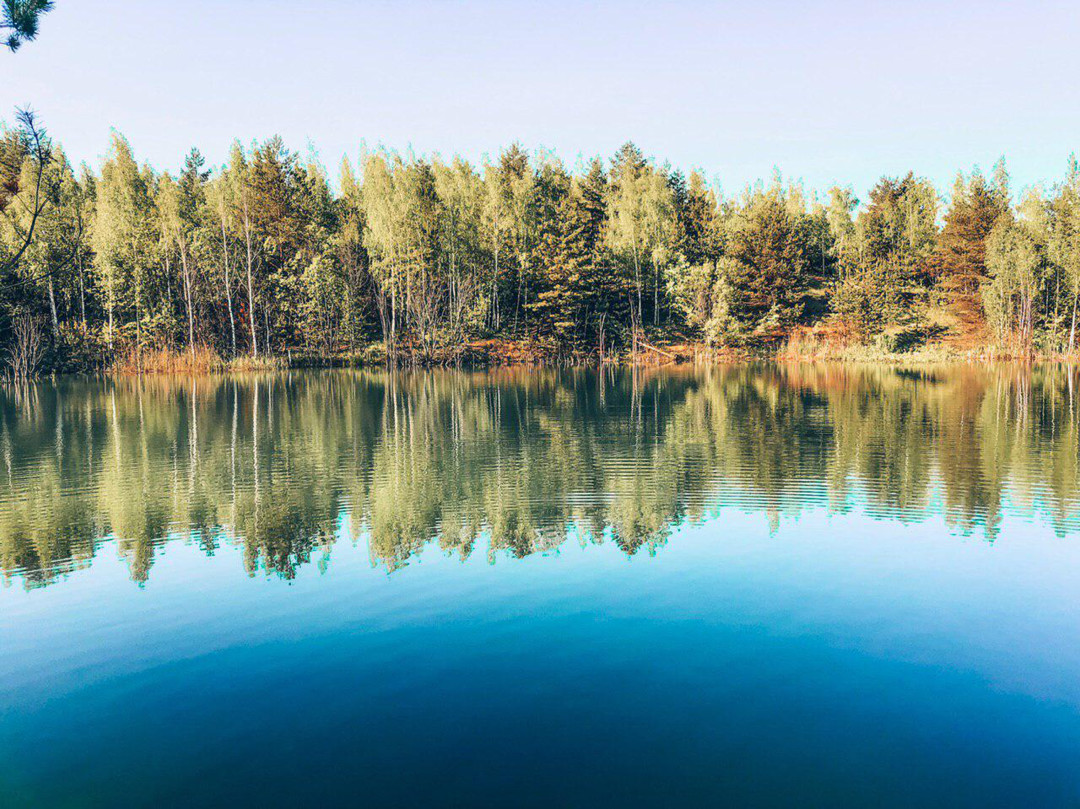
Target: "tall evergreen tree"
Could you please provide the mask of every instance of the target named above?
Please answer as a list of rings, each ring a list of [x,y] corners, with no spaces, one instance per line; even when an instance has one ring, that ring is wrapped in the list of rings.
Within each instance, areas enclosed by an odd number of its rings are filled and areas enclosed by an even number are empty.
[[[967,177],[959,175],[954,185],[952,200],[939,236],[932,265],[940,286],[957,321],[960,333],[970,339],[979,337],[985,328],[985,318],[981,303],[981,287],[987,282],[986,247],[988,238],[996,222],[1009,208],[1008,185],[1003,163],[999,163],[993,179],[988,179],[978,171]]]

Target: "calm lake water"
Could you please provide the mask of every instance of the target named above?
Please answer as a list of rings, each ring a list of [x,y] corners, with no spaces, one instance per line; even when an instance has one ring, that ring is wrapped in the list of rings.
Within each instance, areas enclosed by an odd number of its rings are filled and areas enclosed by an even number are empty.
[[[765,365],[675,371],[317,372],[257,376],[60,381],[0,392],[0,807],[671,806],[1080,806],[1080,373],[1061,368],[899,370]]]

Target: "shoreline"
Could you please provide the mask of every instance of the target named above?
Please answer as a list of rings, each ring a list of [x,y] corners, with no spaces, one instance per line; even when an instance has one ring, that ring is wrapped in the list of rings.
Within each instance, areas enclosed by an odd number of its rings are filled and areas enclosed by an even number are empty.
[[[699,343],[662,343],[639,353],[636,363],[627,351],[601,358],[595,353],[551,355],[520,341],[486,341],[470,344],[457,355],[389,362],[380,344],[372,344],[359,351],[322,355],[288,351],[270,356],[223,358],[208,349],[196,352],[193,359],[188,352],[158,351],[146,353],[138,363],[132,356],[97,370],[83,369],[63,370],[41,375],[37,379],[78,376],[132,377],[137,376],[230,374],[338,368],[420,370],[455,369],[476,371],[504,369],[627,368],[682,368],[762,363],[785,365],[874,365],[899,367],[944,365],[991,366],[1000,365],[1035,366],[1080,364],[1080,356],[1038,353],[1022,356],[990,348],[962,351],[943,344],[926,345],[909,351],[892,352],[865,345],[818,347],[808,351],[805,344],[794,350],[790,345],[776,350],[736,348],[715,349]]]

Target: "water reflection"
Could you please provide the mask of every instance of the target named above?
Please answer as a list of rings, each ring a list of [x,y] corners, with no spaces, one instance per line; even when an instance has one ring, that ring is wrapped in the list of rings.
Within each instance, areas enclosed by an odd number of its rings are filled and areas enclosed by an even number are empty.
[[[89,565],[106,542],[114,543],[138,583],[149,579],[158,548],[173,540],[193,543],[209,556],[225,543],[241,547],[246,571],[290,578],[305,564],[327,564],[335,542],[367,541],[373,565],[394,571],[430,545],[457,556],[522,557],[559,547],[563,542],[614,543],[627,554],[656,553],[680,522],[709,520],[723,507],[761,513],[773,528],[806,509],[860,510],[875,518],[914,521],[941,513],[958,532],[996,539],[1004,512],[1050,523],[1061,535],[1076,528],[1080,416],[1077,412],[1075,370],[1065,367],[952,368],[914,371],[884,367],[762,365],[694,369],[380,373],[365,371],[301,372],[261,376],[60,381],[0,390],[0,475],[0,564],[6,584],[47,585]]]

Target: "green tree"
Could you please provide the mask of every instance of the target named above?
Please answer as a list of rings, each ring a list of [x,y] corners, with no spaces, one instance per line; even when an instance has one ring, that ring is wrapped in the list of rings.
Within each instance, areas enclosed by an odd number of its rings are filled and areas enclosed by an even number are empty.
[[[7,33],[5,43],[9,50],[16,51],[24,42],[33,41],[37,36],[40,17],[54,8],[53,0],[3,0],[0,12],[0,31]]]
[[[250,346],[252,355],[258,357],[258,343],[256,297],[258,275],[260,267],[257,238],[254,227],[252,174],[249,160],[239,141],[234,141],[231,147],[229,164],[226,170],[232,190],[233,214],[240,227],[243,247],[247,317],[250,334]]]
[[[983,303],[988,323],[996,337],[1004,344],[1012,343],[1021,353],[1030,354],[1033,348],[1037,298],[1040,288],[1043,259],[1035,240],[1027,230],[1009,216],[1001,216],[988,237],[986,251],[986,261],[991,280],[982,289]]]
[[[207,233],[207,240],[212,241],[218,250],[217,255],[221,272],[221,287],[224,294],[229,331],[229,342],[230,356],[235,357],[237,353],[237,334],[234,296],[234,262],[239,254],[235,213],[238,189],[236,179],[226,166],[219,174],[207,183],[205,191],[207,225],[214,223],[214,237]]]
[[[246,171],[242,203],[245,207],[245,238],[251,240],[260,271],[250,294],[253,335],[261,327],[265,352],[272,355],[277,339],[287,340],[292,337],[301,314],[296,287],[305,262],[302,253],[308,233],[303,208],[303,172],[298,168],[296,156],[287,150],[281,138],[276,136],[256,147]],[[254,304],[258,300],[262,323],[257,323]]]
[[[114,133],[108,156],[102,168],[97,190],[93,237],[97,275],[107,315],[106,338],[111,350],[115,344],[118,326],[116,320],[118,312],[122,315],[133,309],[136,334],[135,347],[137,354],[142,348],[142,328],[150,275],[155,259],[155,219],[151,185],[153,178],[148,172],[140,171],[127,140],[118,133]]]
[[[86,252],[86,233],[84,213],[84,194],[62,149],[53,147],[44,168],[40,190],[36,190],[39,170],[36,156],[27,154],[17,188],[22,189],[0,218],[0,244],[27,246],[15,266],[8,287],[8,304],[32,311],[39,303],[46,303],[53,339],[58,339],[62,322],[74,310],[80,278],[77,274],[80,256]],[[39,198],[35,205],[34,196]]]
[[[852,197],[835,191],[830,209],[830,229],[836,232],[838,271],[833,297],[833,309],[842,320],[865,334],[873,334],[891,325],[919,320],[925,307],[925,283],[937,233],[938,196],[931,184],[910,172],[902,178],[882,178],[871,191],[868,205],[860,212],[852,231],[843,209],[851,204]]]
[[[626,143],[612,160],[607,207],[606,243],[614,257],[631,279],[633,291],[629,299],[630,325],[633,353],[637,355],[644,319],[643,265],[648,261],[651,254],[649,239],[648,213],[645,200],[648,183],[648,166],[640,150],[631,143]]]
[[[1070,156],[1065,180],[1050,204],[1050,233],[1048,249],[1050,259],[1054,262],[1063,281],[1064,293],[1057,296],[1056,304],[1063,303],[1068,313],[1068,331],[1066,350],[1073,354],[1077,347],[1077,309],[1080,302],[1080,167],[1075,156]]]
[[[486,319],[488,299],[484,294],[486,255],[481,235],[484,189],[480,178],[469,163],[456,157],[449,165],[437,160],[432,164],[436,194],[440,201],[440,215],[439,237],[441,264],[444,268],[447,302],[447,328],[446,343],[460,346],[468,336],[479,332]]]
[[[344,325],[350,350],[356,350],[357,342],[364,336],[365,316],[371,291],[375,286],[371,280],[368,255],[363,243],[364,224],[363,201],[361,186],[348,159],[343,159],[340,171],[339,227],[336,236],[335,244],[344,277]]]
[[[793,324],[800,314],[800,295],[810,268],[810,248],[807,241],[807,234],[777,191],[752,193],[733,219],[725,253],[729,260],[724,275],[731,287],[732,304],[730,313],[742,330],[760,333],[774,333]]]
[[[987,179],[977,170],[969,176],[959,175],[954,185],[950,208],[945,216],[944,226],[938,237],[936,250],[931,262],[940,287],[956,320],[960,335],[969,339],[977,339],[985,323],[980,291],[987,279],[986,244],[990,233],[1000,217],[1009,209],[1008,180],[1003,163],[999,162],[993,179]]]

